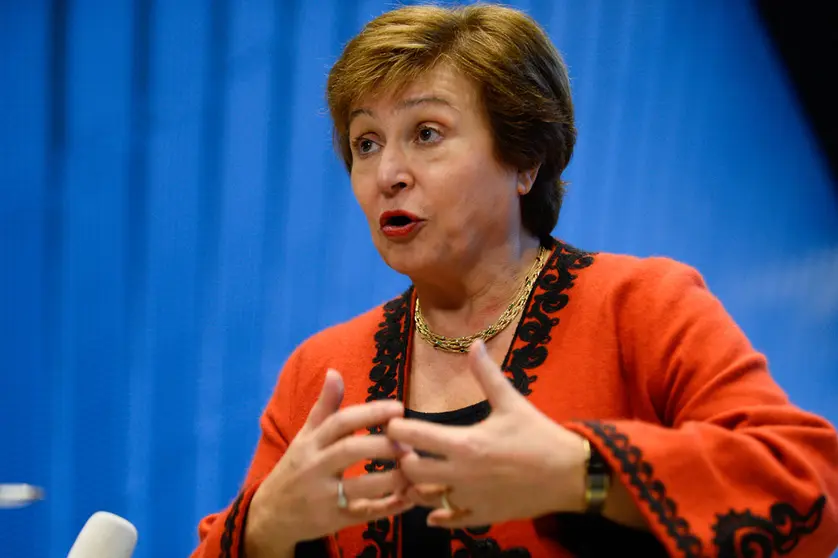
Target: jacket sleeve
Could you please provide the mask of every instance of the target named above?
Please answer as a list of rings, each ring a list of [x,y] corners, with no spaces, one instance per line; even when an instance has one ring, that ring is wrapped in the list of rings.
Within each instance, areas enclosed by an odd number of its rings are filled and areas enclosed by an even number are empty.
[[[787,556],[805,558],[828,558],[838,545],[838,435],[827,421],[795,407],[770,376],[765,358],[755,350],[694,269],[669,260],[652,258],[639,265],[640,270],[613,292],[612,307],[627,384],[637,405],[656,415],[656,420],[590,420],[570,424],[570,428],[587,438],[603,453],[618,480],[624,484],[652,530],[671,556],[688,557]]]
[[[240,493],[226,509],[203,518],[198,525],[199,546],[192,553],[191,558],[243,558],[244,529],[249,505],[260,484],[284,454],[289,444],[302,424],[296,422],[307,415],[307,409],[296,409],[294,404],[296,400],[297,369],[300,358],[298,349],[291,356],[281,372],[274,392],[260,419],[261,435]],[[298,544],[295,556],[302,558],[336,556],[333,539]]]

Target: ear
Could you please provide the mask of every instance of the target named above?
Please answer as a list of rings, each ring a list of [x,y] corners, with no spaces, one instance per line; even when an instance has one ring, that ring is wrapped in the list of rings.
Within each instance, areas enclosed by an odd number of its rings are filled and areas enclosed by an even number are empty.
[[[533,186],[540,168],[540,163],[533,168],[525,170],[519,170],[518,175],[518,184],[517,188],[519,195],[523,196],[529,193]]]

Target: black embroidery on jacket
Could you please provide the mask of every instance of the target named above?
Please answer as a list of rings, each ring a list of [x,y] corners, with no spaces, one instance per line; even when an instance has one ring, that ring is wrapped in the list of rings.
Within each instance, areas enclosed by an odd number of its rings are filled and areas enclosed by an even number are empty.
[[[404,381],[408,342],[411,321],[410,316],[412,293],[412,287],[402,295],[384,305],[384,317],[375,335],[376,351],[369,377],[372,383],[368,391],[367,402],[386,399],[404,400]],[[358,554],[358,558],[393,558],[397,557],[399,517],[391,524],[390,518],[384,518],[368,523],[363,535],[363,539],[371,542]],[[364,466],[367,473],[386,471],[395,467],[395,462],[391,460],[372,460]],[[369,434],[381,435],[380,427],[369,427]]]
[[[688,522],[679,516],[675,502],[667,496],[665,484],[654,477],[653,467],[643,459],[641,450],[630,443],[627,436],[619,432],[615,426],[594,421],[582,422],[599,437],[620,463],[622,471],[629,476],[631,485],[636,489],[639,496],[655,514],[659,522],[665,527],[668,534],[675,542],[677,547],[682,551],[685,558],[699,558],[703,556],[701,540],[692,533]]]
[[[236,520],[240,510],[241,503],[244,497],[244,492],[242,492],[233,503],[224,523],[224,531],[222,534],[220,543],[221,549],[220,558],[230,558],[232,554],[233,538],[236,527]]]
[[[568,290],[572,288],[577,277],[573,272],[590,266],[594,261],[593,255],[582,251],[564,243],[557,243],[557,246],[545,265],[534,289],[522,320],[517,329],[512,346],[519,340],[524,341],[527,345],[511,350],[506,359],[505,371],[519,392],[526,396],[532,393],[531,384],[537,380],[537,375],[528,375],[528,370],[537,368],[546,360],[553,327],[559,323],[559,318],[552,315],[565,307],[569,300]]]
[[[528,549],[521,547],[515,547],[503,550],[495,539],[489,537],[481,538],[476,537],[484,536],[489,533],[491,527],[474,527],[466,529],[456,529],[452,531],[452,540],[460,541],[464,547],[454,552],[451,558],[531,558],[531,554]]]
[[[411,287],[399,297],[390,301],[384,305],[384,320],[379,324],[379,328],[374,337],[376,345],[376,354],[373,359],[373,365],[369,377],[373,384],[368,390],[367,402],[386,399],[403,399],[404,367],[407,356],[408,335],[411,322],[409,318],[413,288]]]
[[[732,510],[726,514],[717,516],[717,521],[713,528],[715,536],[713,541],[718,550],[719,558],[732,558],[756,556],[767,558],[776,555],[787,555],[793,551],[803,536],[813,533],[818,527],[821,521],[826,503],[826,496],[820,496],[806,514],[801,514],[789,503],[776,503],[769,509],[769,517],[762,517],[754,514],[749,510],[740,513]]]

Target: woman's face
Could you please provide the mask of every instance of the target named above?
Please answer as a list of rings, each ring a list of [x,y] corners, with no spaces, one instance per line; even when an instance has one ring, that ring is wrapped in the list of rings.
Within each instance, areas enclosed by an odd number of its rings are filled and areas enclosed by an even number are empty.
[[[521,234],[520,208],[518,195],[519,173],[496,160],[490,127],[475,86],[449,66],[441,65],[404,89],[398,96],[386,95],[364,98],[352,110],[349,131],[352,153],[351,181],[354,193],[368,221],[374,243],[384,259],[392,268],[411,277],[443,275],[460,265],[475,261],[483,250],[507,244]]]

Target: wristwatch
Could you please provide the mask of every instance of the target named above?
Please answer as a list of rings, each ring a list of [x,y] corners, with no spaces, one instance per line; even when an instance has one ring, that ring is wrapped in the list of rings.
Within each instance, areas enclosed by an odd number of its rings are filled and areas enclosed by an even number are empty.
[[[601,454],[595,447],[591,445],[588,439],[583,438],[586,456],[585,497],[585,513],[594,514],[598,514],[602,513],[611,483],[611,472],[609,466]]]

